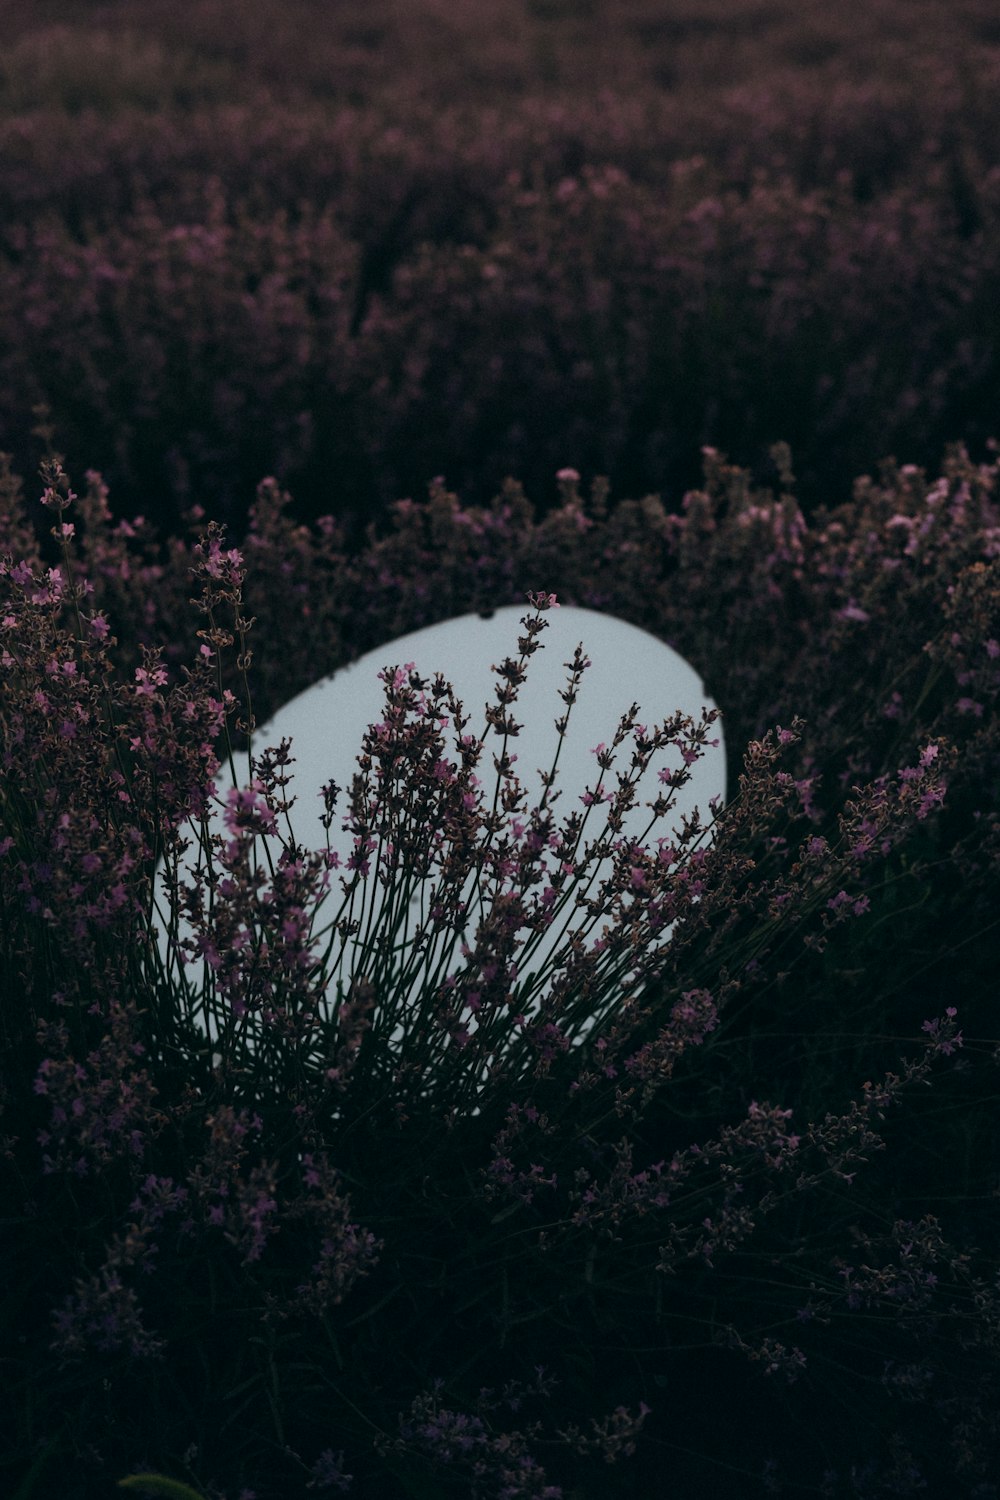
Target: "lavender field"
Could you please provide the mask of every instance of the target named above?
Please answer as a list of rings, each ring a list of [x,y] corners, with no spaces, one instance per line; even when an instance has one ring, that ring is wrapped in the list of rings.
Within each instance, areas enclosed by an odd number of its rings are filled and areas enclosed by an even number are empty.
[[[3,1180],[0,1488],[18,1500],[156,1495],[199,1500],[462,1500],[998,1498],[1000,1490],[997,904],[1000,870],[1000,21],[988,0],[491,0],[6,2],[0,20],[0,1162]],[[559,603],[638,624],[684,654],[723,711],[729,797],[694,820],[670,812],[714,731],[710,720],[609,723],[584,797],[528,799],[514,765],[518,695]],[[325,816],[354,841],[349,860],[297,841],[293,747],[247,738],[299,690],[366,653],[431,623],[513,604],[524,613],[487,713],[404,669],[385,672],[385,716],[364,738],[354,784],[324,791]],[[649,837],[622,835],[640,773],[665,746],[684,764],[649,804]],[[518,1013],[526,956],[548,954],[534,1006]],[[584,641],[553,719],[587,692]],[[163,929],[186,935],[186,969],[163,963]],[[208,818],[216,775],[233,782],[220,815]]]

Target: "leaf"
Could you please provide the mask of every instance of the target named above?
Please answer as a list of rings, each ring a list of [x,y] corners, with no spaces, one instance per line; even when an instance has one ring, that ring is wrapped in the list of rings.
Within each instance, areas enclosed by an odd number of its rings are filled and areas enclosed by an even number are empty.
[[[118,1487],[127,1490],[140,1490],[152,1495],[162,1497],[166,1500],[204,1500],[203,1496],[186,1484],[155,1473],[129,1475],[126,1479],[118,1480]]]

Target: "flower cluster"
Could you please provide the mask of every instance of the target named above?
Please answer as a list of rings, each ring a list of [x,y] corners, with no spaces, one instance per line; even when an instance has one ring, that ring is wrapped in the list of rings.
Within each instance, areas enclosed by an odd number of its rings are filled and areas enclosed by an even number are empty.
[[[471,1500],[564,1500],[561,1486],[549,1484],[544,1470],[530,1451],[529,1442],[538,1430],[494,1432],[484,1415],[449,1409],[440,1402],[440,1387],[415,1398],[408,1413],[400,1418],[398,1439],[386,1451],[428,1460],[465,1480]]]
[[[804,1417],[790,1434],[766,1419],[731,1434],[771,1485],[789,1468],[850,1499],[911,1472],[937,1484],[948,1465],[969,1493],[989,1478],[1000,1323],[981,1207],[997,1189],[988,1125],[997,1061],[984,948],[1000,859],[994,642],[1000,639],[997,473],[956,451],[940,479],[893,467],[837,511],[809,523],[795,504],[789,454],[776,449],[782,493],[764,493],[714,451],[679,515],[652,501],[615,504],[563,467],[560,506],[540,520],[514,485],[489,509],[465,508],[440,485],[350,552],[333,525],[295,525],[280,487],[265,482],[240,545],[201,516],[162,546],[146,523],[116,523],[97,474],[79,497],[56,465],[42,494],[52,542],[35,540],[10,476],[3,524],[0,887],[5,1073],[1,1164],[12,1226],[9,1317],[22,1375],[74,1463],[164,1466],[190,1450],[189,1481],[284,1494],[382,1489],[402,1473],[489,1497],[573,1492],[642,1493],[676,1432],[664,1407],[684,1404],[685,1447],[711,1462],[714,1410],[692,1400],[701,1377],[731,1382],[735,1409],[780,1398]],[[674,799],[716,730],[710,720],[609,724],[576,805],[526,795],[514,757],[521,691],[560,599],[618,612],[679,644],[724,704],[735,794],[700,817],[673,818]],[[383,711],[363,737],[352,784],[324,789],[324,822],[348,838],[347,855],[296,840],[295,744],[245,748],[254,717],[352,654],[444,614],[506,601],[518,576],[540,580],[480,728],[446,684],[386,655]],[[553,1348],[560,1366],[545,1429],[513,1413]],[[876,1420],[831,1468],[840,1410],[861,1385]],[[12,1409],[9,1449],[23,1472],[37,1459],[33,1428]],[[556,709],[563,732],[588,679],[581,646]],[[638,804],[649,827],[642,838],[625,831]]]

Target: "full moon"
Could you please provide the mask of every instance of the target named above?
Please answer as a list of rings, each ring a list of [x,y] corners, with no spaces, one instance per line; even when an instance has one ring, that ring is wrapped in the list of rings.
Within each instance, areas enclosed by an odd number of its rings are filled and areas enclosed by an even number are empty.
[[[716,708],[696,670],[673,649],[641,629],[598,612],[569,606],[546,610],[538,648],[525,662],[526,677],[511,711],[521,730],[505,744],[525,797],[518,810],[505,814],[515,844],[545,794],[543,778],[558,757],[555,779],[545,801],[557,823],[589,807],[589,837],[607,816],[607,803],[589,796],[600,783],[612,790],[631,764],[634,741],[629,735],[618,747],[612,766],[602,769],[597,757],[611,748],[622,717],[638,706],[637,722],[652,731],[678,711],[699,723],[704,711]],[[252,754],[291,740],[286,798],[295,797],[289,816],[296,844],[307,850],[331,849],[340,864],[313,919],[313,932],[326,928],[343,902],[354,838],[346,820],[365,731],[386,717],[385,668],[403,668],[430,683],[439,672],[450,683],[468,721],[463,732],[485,741],[477,772],[490,807],[501,736],[486,723],[486,707],[496,703],[497,667],[509,657],[518,658],[524,618],[533,613],[527,606],[498,608],[489,618],[468,615],[424,628],[387,643],[301,692],[253,734]],[[717,721],[664,818],[651,832],[669,840],[696,808],[706,826],[727,792],[722,725]],[[195,990],[212,981],[186,919],[172,912],[160,867],[155,890],[161,961]],[[664,792],[663,778],[686,767],[679,745],[668,745],[651,759],[616,838],[637,841],[650,832],[651,802]],[[329,971],[328,1001],[348,992],[360,961],[370,965],[371,955],[346,936]],[[559,933],[536,935],[531,947],[532,972],[542,972],[575,920],[571,910]],[[388,897],[374,870],[364,882],[361,913],[369,932]],[[209,831],[227,837],[224,810],[232,775],[226,767],[218,774]],[[561,741],[557,723],[568,711],[563,698],[577,647],[590,662],[583,672]],[[444,969],[461,972],[464,945],[475,939],[475,922],[464,937],[453,936]],[[328,833],[321,819],[326,809],[321,789],[333,780],[342,789]],[[257,843],[274,866],[283,847],[278,833],[259,833]],[[181,883],[193,877],[197,837],[180,862]],[[443,758],[461,759],[445,727]],[[608,857],[596,868],[597,883],[612,867]],[[240,757],[245,770],[244,788],[250,787],[249,763]],[[420,929],[416,916],[406,931]]]

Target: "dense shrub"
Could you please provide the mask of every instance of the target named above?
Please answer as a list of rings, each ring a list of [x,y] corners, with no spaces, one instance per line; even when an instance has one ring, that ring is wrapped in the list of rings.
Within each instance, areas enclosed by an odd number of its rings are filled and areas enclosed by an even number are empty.
[[[513,484],[489,509],[464,508],[440,486],[355,555],[341,550],[335,525],[297,526],[277,485],[264,484],[241,546],[195,515],[187,540],[112,520],[98,475],[78,499],[55,468],[45,495],[59,556],[38,545],[10,477],[4,492],[1,913],[7,1358],[4,1465],[26,1492],[90,1495],[111,1478],[155,1469],[214,1494],[634,1495],[775,1493],[988,1495],[996,1458],[997,1335],[991,1120],[997,1050],[988,944],[996,925],[999,473],[955,451],[939,479],[895,467],[810,523],[796,506],[788,450],[776,449],[777,497],[709,451],[703,484],[672,517],[656,501],[607,503],[563,471],[558,509],[539,519]],[[574,826],[527,812],[524,845],[492,844],[490,740],[453,744],[438,717],[439,691],[388,673],[386,725],[369,739],[364,778],[337,806],[364,844],[388,815],[403,843],[442,829],[451,852],[422,869],[443,902],[432,924],[459,920],[446,898],[472,859],[493,895],[463,970],[413,990],[399,1041],[390,947],[371,936],[377,968],[330,1004],[310,908],[334,870],[290,840],[272,874],[254,873],[253,847],[295,789],[284,754],[258,754],[255,798],[233,798],[210,864],[219,883],[198,940],[226,1024],[210,1045],[198,1017],[206,996],[162,971],[150,933],[152,863],[196,827],[215,768],[246,726],[328,665],[430,619],[515,599],[526,576],[648,626],[686,651],[724,706],[740,789],[706,838],[692,826],[660,846],[623,848],[593,910],[604,944],[576,954],[521,1042],[489,1062],[490,1041],[509,1032],[509,967],[548,905],[531,894],[550,863],[574,865]],[[545,595],[500,680],[496,729],[544,636]],[[593,1033],[569,1047],[601,972],[621,979]],[[611,775],[646,754],[651,733],[624,723]],[[675,934],[651,966],[629,939],[668,920]],[[481,1062],[488,1077],[473,1114],[466,1082]],[[578,876],[563,870],[554,884],[572,902]]]
[[[552,470],[566,463],[610,476],[618,493],[681,492],[696,481],[701,443],[722,446],[764,479],[775,432],[794,441],[804,508],[836,499],[855,472],[890,451],[937,465],[946,442],[961,437],[978,455],[993,429],[997,367],[991,320],[998,287],[997,53],[971,5],[946,46],[912,9],[806,23],[783,6],[723,11],[650,19],[639,6],[618,6],[619,50],[583,85],[596,11],[516,7],[488,18],[374,16],[372,40],[337,17],[318,28],[308,7],[289,7],[279,25],[251,6],[236,30],[215,5],[185,10],[186,42],[152,9],[133,33],[92,26],[19,37],[5,65],[25,86],[9,95],[0,131],[0,440],[27,467],[31,408],[47,401],[64,450],[101,466],[128,511],[143,506],[173,528],[192,498],[241,525],[256,478],[271,471],[292,487],[304,515],[367,517],[440,470],[469,497],[483,500],[512,472],[542,498]],[[181,97],[185,47],[198,47],[209,81]],[[307,24],[316,50],[297,73],[290,62]],[[551,32],[557,77],[549,80],[536,50]],[[668,87],[655,81],[654,53],[678,72]]]

